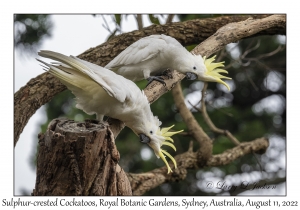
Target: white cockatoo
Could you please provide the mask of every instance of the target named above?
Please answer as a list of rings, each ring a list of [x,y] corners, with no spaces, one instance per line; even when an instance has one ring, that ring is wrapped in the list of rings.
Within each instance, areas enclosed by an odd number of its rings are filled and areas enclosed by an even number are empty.
[[[192,80],[196,79],[208,82],[217,82],[226,86],[230,90],[229,86],[223,81],[220,79],[232,79],[218,73],[229,73],[223,69],[218,69],[218,67],[224,67],[223,62],[219,63],[213,63],[215,57],[208,59],[204,58],[200,55],[195,55],[189,52],[175,39],[169,36],[163,35],[150,35],[152,36],[145,37],[137,41],[128,47],[111,61],[105,67],[133,81],[138,81],[144,79],[148,79],[148,84],[153,80],[159,81],[165,84],[162,78],[156,75],[162,74],[163,71],[169,68],[174,69],[186,75],[187,79]]]
[[[157,117],[153,115],[148,101],[143,91],[138,88],[135,83],[121,76],[116,74],[112,71],[72,56],[69,57],[55,52],[42,50],[38,54],[43,57],[52,59],[58,61],[51,64],[45,62],[38,59],[37,60],[44,64],[49,73],[58,78],[76,97],[76,107],[91,115],[96,114],[99,121],[103,121],[103,116],[107,116],[113,118],[123,121],[140,139],[142,143],[147,143],[153,149],[156,156],[164,161],[168,169],[168,173],[172,171],[168,163],[165,158],[165,155],[169,157],[177,168],[175,159],[166,151],[160,148],[164,145],[172,147],[176,151],[175,146],[170,142],[173,142],[171,136],[182,131],[173,132],[169,132],[170,127],[160,129],[161,123]]]

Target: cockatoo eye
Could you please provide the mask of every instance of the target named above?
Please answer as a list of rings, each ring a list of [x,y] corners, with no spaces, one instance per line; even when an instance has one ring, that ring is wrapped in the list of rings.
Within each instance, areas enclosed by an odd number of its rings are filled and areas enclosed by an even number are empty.
[[[143,143],[149,143],[150,141],[150,139],[147,135],[143,134],[139,134],[140,141]]]
[[[150,131],[150,134],[153,134],[153,131]]]
[[[193,69],[194,70],[198,69],[194,66]]]

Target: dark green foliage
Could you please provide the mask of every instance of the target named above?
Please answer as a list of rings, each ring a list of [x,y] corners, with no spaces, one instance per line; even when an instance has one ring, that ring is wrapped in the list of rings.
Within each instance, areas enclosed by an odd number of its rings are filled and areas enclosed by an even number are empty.
[[[151,22],[154,24],[160,25],[160,21],[159,21],[158,17],[153,16],[155,15],[149,14],[148,16]]]
[[[22,53],[25,51],[31,53],[36,53],[37,48],[41,45],[44,39],[47,38],[51,37],[51,34],[53,25],[49,15],[37,14],[15,14],[14,17],[15,30],[14,37],[14,44],[17,49]]]
[[[115,16],[115,20],[118,25],[121,26],[121,22],[122,18],[121,20],[121,14],[116,14]]]

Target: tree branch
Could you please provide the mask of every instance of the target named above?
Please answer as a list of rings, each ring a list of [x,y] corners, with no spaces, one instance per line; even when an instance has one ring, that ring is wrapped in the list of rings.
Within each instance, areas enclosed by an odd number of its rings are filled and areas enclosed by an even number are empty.
[[[205,55],[209,56],[211,52],[217,52],[223,48],[225,43],[230,43],[239,41],[242,37],[249,37],[259,32],[269,28],[275,27],[281,27],[285,28],[286,22],[285,15],[274,15],[258,20],[250,18],[246,20],[236,23],[230,23],[220,28],[214,35],[209,37],[205,42],[203,42],[196,47],[195,46],[194,53],[197,54]],[[219,36],[220,33],[223,36]],[[212,45],[211,43],[216,43]]]
[[[207,160],[211,156],[212,152],[212,141],[209,137],[203,130],[198,123],[191,112],[190,111],[185,104],[184,97],[182,92],[182,88],[179,82],[172,90],[172,94],[174,99],[175,104],[183,120],[186,124],[190,134],[191,134],[194,139],[198,141],[200,145],[199,152],[199,160],[201,160],[201,164],[199,165],[205,165]]]
[[[173,14],[169,14],[166,21],[166,25],[168,23],[171,23],[175,15]]]
[[[129,180],[131,184],[133,195],[141,195],[150,190],[166,182],[172,182],[179,181],[185,179],[187,173],[187,169],[194,169],[198,167],[199,160],[198,151],[194,152],[189,149],[188,151],[182,154],[175,156],[178,168],[174,170],[172,174],[167,174],[167,169],[165,166],[151,171],[146,173],[139,174],[135,174],[129,173],[127,175]],[[221,154],[211,156],[203,167],[208,166],[206,167],[225,165],[247,154],[254,152],[261,152],[265,151],[269,147],[269,143],[267,139],[262,137],[249,142],[245,142],[241,143],[237,146],[231,149],[227,150]]]
[[[200,111],[199,109],[196,110],[198,110],[202,113],[203,117],[203,118],[209,127],[212,131],[217,133],[222,134],[228,137],[235,145],[239,145],[241,143],[227,130],[223,130],[216,127],[210,118],[206,110],[205,99],[205,94],[208,84],[206,83],[204,83],[204,86],[202,92],[201,107]]]
[[[143,25],[142,16],[141,14],[137,14],[136,16],[136,20],[138,25],[138,30],[142,30],[143,29]]]

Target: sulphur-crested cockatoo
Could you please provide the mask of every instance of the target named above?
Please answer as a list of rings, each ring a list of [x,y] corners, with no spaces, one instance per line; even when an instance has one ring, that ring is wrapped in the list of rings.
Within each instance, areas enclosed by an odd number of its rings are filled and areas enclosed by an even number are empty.
[[[138,88],[135,83],[121,76],[116,74],[112,71],[85,61],[73,56],[69,57],[59,53],[43,50],[38,53],[40,56],[52,59],[59,62],[49,64],[38,59],[37,60],[44,64],[49,73],[56,77],[71,90],[76,97],[76,107],[82,110],[88,114],[96,114],[99,121],[103,121],[103,115],[123,121],[133,132],[139,136],[141,142],[146,143],[153,149],[156,156],[162,158],[168,169],[168,173],[172,171],[168,163],[165,158],[166,154],[173,162],[176,169],[176,160],[166,151],[160,148],[164,145],[172,147],[176,151],[175,146],[170,142],[173,142],[171,136],[182,131],[174,132],[169,132],[170,127],[160,129],[161,123],[157,117],[153,115],[148,101],[143,91]]]
[[[195,55],[189,52],[175,39],[169,36],[163,35],[150,35],[152,36],[145,37],[137,41],[128,47],[117,56],[109,63],[105,67],[133,81],[138,81],[144,79],[148,79],[148,84],[153,80],[157,80],[164,83],[161,77],[154,75],[158,75],[168,68],[174,69],[186,75],[186,78],[192,80],[196,79],[208,82],[217,82],[226,86],[230,90],[229,86],[223,81],[220,79],[232,79],[218,73],[229,73],[223,69],[218,69],[218,67],[224,67],[223,62],[219,63],[213,63],[215,57],[208,59],[204,58],[200,55]]]

